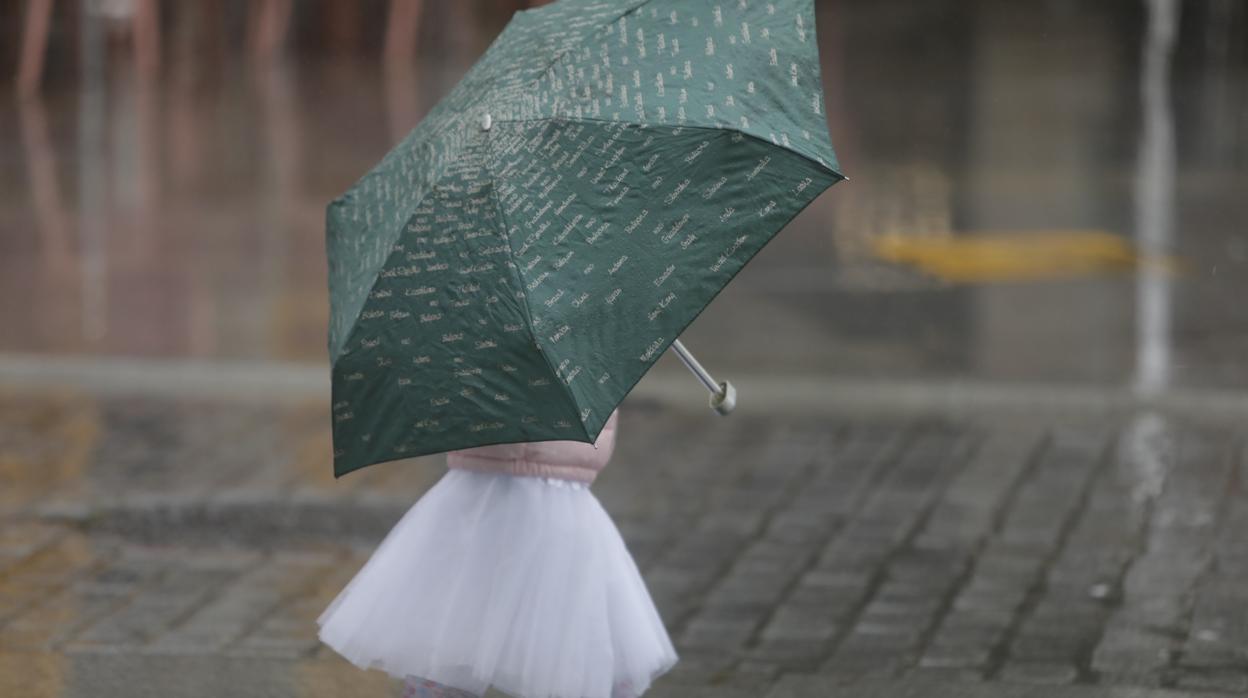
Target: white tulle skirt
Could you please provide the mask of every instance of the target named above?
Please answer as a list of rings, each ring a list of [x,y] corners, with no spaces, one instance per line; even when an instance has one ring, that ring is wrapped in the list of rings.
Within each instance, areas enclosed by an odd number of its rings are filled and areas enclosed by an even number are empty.
[[[320,639],[361,669],[378,668],[398,678],[419,677],[480,694],[490,687],[523,698],[628,698],[645,692],[652,680],[675,664],[677,656],[635,564],[611,519],[586,485],[559,480],[451,470],[403,515],[363,566],[318,618]]]

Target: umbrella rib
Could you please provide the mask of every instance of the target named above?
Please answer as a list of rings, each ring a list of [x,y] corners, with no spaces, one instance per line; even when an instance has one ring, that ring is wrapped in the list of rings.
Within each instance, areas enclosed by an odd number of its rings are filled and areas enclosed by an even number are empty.
[[[386,249],[386,253],[376,272],[372,274],[368,289],[363,295],[360,307],[350,318],[350,322],[342,334],[338,347],[330,353],[331,368],[342,357],[354,336],[360,320],[360,315],[381,278],[380,274],[396,251],[396,247],[402,239],[403,231],[411,221],[415,212],[427,197],[432,196],[445,173],[445,167],[438,178],[430,182],[428,189],[421,198],[414,199],[401,217],[403,222],[399,229],[399,233]],[[447,158],[447,166],[455,163],[465,154],[462,148],[453,158]],[[344,200],[345,194],[334,201]],[[335,205],[331,202],[330,209]]]
[[[534,343],[557,384],[559,384],[573,407],[574,416],[589,444],[593,442],[580,415],[580,405],[570,387],[561,380],[549,355],[538,339],[532,317],[532,311],[523,277],[520,272],[519,265],[512,263],[509,265],[516,280],[521,296],[521,305],[526,317],[526,324]],[[504,237],[513,262],[516,257],[505,213],[494,186],[490,186],[489,190],[500,220]],[[489,149],[493,139],[487,134],[485,147]]]

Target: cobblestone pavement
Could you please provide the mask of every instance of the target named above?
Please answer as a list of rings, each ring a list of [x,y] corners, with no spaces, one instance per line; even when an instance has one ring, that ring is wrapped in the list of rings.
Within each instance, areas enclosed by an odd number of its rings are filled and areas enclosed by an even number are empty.
[[[683,658],[656,686],[653,696],[1170,696],[1248,691],[1248,537],[1248,469],[1243,431],[1155,414],[1035,423],[1023,418],[781,418],[742,413],[725,421],[633,400],[622,410],[621,446],[594,489],[626,536]],[[334,481],[329,464],[328,418],[320,405],[44,394],[0,396],[0,696],[397,696],[400,686],[377,671],[359,672],[316,640],[314,619],[403,512],[443,471],[438,459],[379,465]]]

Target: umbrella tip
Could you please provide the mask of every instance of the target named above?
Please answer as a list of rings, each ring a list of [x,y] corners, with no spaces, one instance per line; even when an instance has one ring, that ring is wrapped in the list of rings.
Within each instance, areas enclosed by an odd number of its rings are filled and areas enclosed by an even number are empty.
[[[734,386],[730,382],[724,381],[719,384],[720,392],[710,395],[710,405],[712,409],[722,416],[726,416],[732,412],[735,408],[737,403],[737,392]]]

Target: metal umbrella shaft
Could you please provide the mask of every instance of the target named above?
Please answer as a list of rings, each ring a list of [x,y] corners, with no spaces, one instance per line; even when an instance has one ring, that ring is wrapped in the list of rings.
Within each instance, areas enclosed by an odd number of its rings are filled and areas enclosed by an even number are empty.
[[[682,343],[678,338],[672,343],[671,348],[685,365],[711,393],[710,400],[710,406],[721,415],[728,415],[736,406],[736,390],[729,381],[717,382],[711,375]]]

